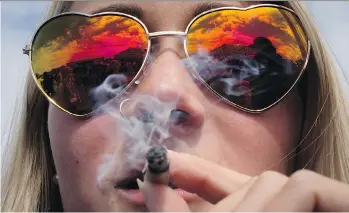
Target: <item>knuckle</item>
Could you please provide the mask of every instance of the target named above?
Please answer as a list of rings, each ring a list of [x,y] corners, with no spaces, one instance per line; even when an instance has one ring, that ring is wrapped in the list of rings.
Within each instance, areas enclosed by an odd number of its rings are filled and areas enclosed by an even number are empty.
[[[287,177],[282,174],[274,171],[266,171],[264,172],[260,175],[258,179],[260,179],[257,181],[265,182],[263,181],[268,181],[284,179]]]
[[[303,169],[304,170],[299,170],[295,172],[295,173],[290,176],[290,181],[297,183],[303,183],[303,182],[307,183],[311,183],[316,177],[316,173],[312,171]]]
[[[317,174],[315,172],[308,170],[299,170],[290,176],[289,182],[288,184],[293,188],[297,188],[300,194],[304,194],[304,195],[308,194],[308,195],[313,193],[315,190],[314,182],[317,178]]]

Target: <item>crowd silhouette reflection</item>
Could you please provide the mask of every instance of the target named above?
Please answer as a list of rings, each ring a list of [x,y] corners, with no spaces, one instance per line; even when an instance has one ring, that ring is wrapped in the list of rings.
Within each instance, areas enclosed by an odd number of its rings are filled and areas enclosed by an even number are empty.
[[[227,69],[205,80],[208,85],[215,91],[223,97],[228,100],[243,107],[251,109],[261,109],[266,107],[270,104],[280,99],[291,86],[299,75],[299,71],[302,69],[303,61],[292,61],[283,57],[277,52],[276,48],[268,38],[264,37],[256,37],[251,45],[245,47],[241,46],[228,45],[226,44],[211,51],[211,55],[218,60],[227,64]]]

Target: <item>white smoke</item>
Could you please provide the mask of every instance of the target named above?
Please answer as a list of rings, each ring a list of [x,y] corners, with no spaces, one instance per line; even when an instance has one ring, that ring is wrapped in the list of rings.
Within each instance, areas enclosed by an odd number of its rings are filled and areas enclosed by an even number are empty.
[[[240,96],[245,94],[249,91],[240,89],[241,90],[236,90],[234,87],[241,84],[246,79],[252,76],[257,76],[266,70],[266,66],[255,61],[251,59],[251,57],[239,55],[235,55],[225,56],[223,60],[219,60],[214,58],[206,49],[200,48],[197,54],[183,60],[184,64],[194,77],[198,79],[201,77],[204,81],[208,81],[213,78],[216,78],[219,84],[223,85],[225,94],[231,96]],[[241,63],[239,65],[226,63],[230,60],[237,60]]]
[[[114,143],[121,143],[123,146],[115,146],[119,148],[111,154],[105,154],[103,163],[99,167],[97,181],[100,188],[104,191],[109,191],[113,189],[115,183],[125,177],[129,172],[142,170],[145,165],[145,155],[147,151],[151,146],[160,144],[165,146],[172,145],[176,139],[171,136],[169,129],[171,124],[170,123],[171,112],[176,109],[177,99],[164,102],[155,97],[150,95],[134,94],[130,95],[126,94],[120,99],[112,99],[106,103],[106,98],[110,97],[110,93],[118,94],[120,90],[114,85],[120,85],[125,78],[120,75],[110,75],[102,84],[93,90],[93,96],[104,104],[100,111],[106,113],[116,121],[115,131],[122,134]],[[124,104],[121,112],[126,114],[124,118],[119,109],[120,105],[125,99],[130,104]],[[132,111],[129,113],[124,113],[127,111]]]
[[[121,132],[122,136],[114,142],[123,144],[119,148],[112,153],[105,154],[104,159],[99,168],[97,180],[99,187],[103,190],[114,190],[114,185],[116,181],[124,178],[127,173],[136,170],[138,171],[145,167],[145,155],[148,149],[153,145],[173,146],[173,143],[178,143],[178,140],[169,131],[171,123],[170,122],[171,112],[176,109],[177,103],[180,97],[176,97],[171,101],[163,102],[154,96],[141,94],[131,94],[125,93],[120,97],[109,100],[121,91],[126,83],[126,77],[120,74],[108,76],[106,80],[99,86],[93,90],[92,94],[97,101],[95,106],[102,106],[101,110],[116,120],[115,132]],[[198,53],[181,61],[193,77],[196,83],[203,83],[198,79],[202,78],[205,82],[216,77],[218,82],[224,86],[224,92],[229,95],[241,96],[245,94],[248,89],[234,89],[234,85],[238,85],[245,79],[252,76],[257,76],[264,72],[266,67],[258,63],[247,56],[232,55],[224,60],[219,60],[210,55],[210,53],[201,48]],[[126,111],[130,110],[126,117],[121,116],[119,108],[121,103],[127,99],[131,100],[129,104],[121,109]],[[226,63],[226,60],[232,60],[232,59],[241,61],[239,65]]]

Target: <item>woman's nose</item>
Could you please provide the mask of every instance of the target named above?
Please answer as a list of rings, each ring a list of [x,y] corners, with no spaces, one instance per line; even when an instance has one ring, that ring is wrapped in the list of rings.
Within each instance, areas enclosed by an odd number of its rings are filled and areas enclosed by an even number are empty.
[[[202,125],[204,118],[204,108],[199,98],[198,93],[200,92],[192,79],[190,74],[181,61],[181,57],[169,48],[161,51],[147,67],[143,72],[143,76],[141,78],[140,83],[134,91],[134,94],[149,95],[164,103],[174,103],[173,108],[173,112],[170,119],[174,119],[173,124],[178,125],[182,124],[188,127],[193,127],[198,128]]]

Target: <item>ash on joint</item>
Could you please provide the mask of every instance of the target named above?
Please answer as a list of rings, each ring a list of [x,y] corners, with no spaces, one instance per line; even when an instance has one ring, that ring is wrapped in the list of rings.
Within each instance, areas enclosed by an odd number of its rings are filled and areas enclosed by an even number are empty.
[[[148,151],[146,155],[146,157],[148,164],[148,170],[153,173],[161,173],[167,171],[169,168],[169,163],[167,157],[167,151],[165,147],[161,146],[152,146]]]

